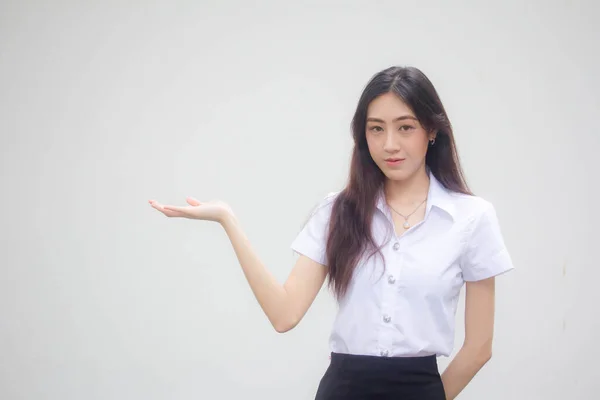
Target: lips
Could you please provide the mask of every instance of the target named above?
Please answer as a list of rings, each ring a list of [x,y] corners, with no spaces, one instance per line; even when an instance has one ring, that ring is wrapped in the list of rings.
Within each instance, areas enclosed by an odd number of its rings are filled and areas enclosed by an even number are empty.
[[[385,159],[386,164],[391,167],[399,166],[403,163],[405,159],[401,158],[389,158]]]

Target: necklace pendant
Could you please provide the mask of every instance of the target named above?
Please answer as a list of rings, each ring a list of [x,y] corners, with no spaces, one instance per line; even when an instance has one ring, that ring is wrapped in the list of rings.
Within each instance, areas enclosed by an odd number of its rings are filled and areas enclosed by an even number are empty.
[[[410,227],[410,225],[408,221],[405,221],[403,225],[404,229],[409,229]]]

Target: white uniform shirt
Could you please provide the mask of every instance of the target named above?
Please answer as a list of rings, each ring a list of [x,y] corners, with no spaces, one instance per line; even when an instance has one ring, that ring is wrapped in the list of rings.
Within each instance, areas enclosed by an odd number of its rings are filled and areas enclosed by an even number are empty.
[[[346,296],[341,299],[329,341],[331,352],[381,356],[416,356],[435,355],[449,356],[453,350],[456,309],[460,291],[465,281],[476,281],[498,275],[513,269],[511,258],[505,246],[493,205],[480,197],[447,191],[430,172],[430,184],[425,219],[410,228],[400,238],[395,234],[393,221],[382,190],[379,195],[372,227],[375,241],[383,246],[381,250],[386,262],[385,272],[380,257],[376,255],[358,265]],[[327,225],[336,193],[332,193],[321,202],[305,226],[292,243],[291,249],[327,266],[325,251]]]

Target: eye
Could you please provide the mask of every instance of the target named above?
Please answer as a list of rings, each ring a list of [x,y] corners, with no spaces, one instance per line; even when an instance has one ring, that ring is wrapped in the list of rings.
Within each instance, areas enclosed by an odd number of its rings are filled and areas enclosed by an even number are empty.
[[[407,132],[408,132],[415,128],[414,127],[410,125],[404,125],[399,128],[400,131]]]
[[[370,131],[377,132],[381,132],[382,130],[383,129],[379,126],[373,126],[369,128]]]

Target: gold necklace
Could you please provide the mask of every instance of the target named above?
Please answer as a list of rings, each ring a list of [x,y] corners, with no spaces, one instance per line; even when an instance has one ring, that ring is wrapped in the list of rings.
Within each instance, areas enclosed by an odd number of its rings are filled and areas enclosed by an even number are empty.
[[[406,216],[397,211],[388,203],[387,203],[390,208],[391,209],[396,213],[405,219],[405,221],[403,224],[403,228],[405,229],[409,229],[411,225],[410,224],[408,221],[408,218],[417,211],[422,204],[427,200],[427,196],[415,209],[415,210]]]

